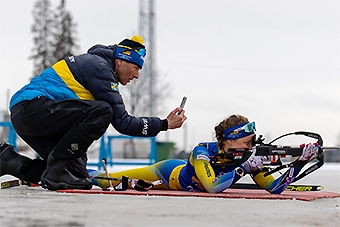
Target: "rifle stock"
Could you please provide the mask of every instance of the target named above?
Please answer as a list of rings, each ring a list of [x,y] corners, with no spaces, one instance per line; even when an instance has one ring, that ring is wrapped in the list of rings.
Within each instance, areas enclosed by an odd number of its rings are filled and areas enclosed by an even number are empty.
[[[259,145],[261,146],[256,146],[255,156],[264,156],[281,155],[285,156],[286,155],[293,156],[291,157],[301,156],[303,149],[303,148],[292,147],[286,146],[279,147],[275,145]]]

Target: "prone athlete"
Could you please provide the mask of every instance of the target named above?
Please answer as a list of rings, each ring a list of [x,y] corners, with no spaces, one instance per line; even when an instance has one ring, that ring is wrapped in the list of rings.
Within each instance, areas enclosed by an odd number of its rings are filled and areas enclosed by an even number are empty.
[[[296,177],[304,166],[310,161],[316,157],[319,149],[317,145],[309,144],[305,146],[301,155],[294,166],[289,168],[285,173],[276,178],[272,175],[264,176],[267,171],[263,166],[263,162],[269,159],[265,156],[253,156],[252,152],[240,152],[237,156],[232,156],[230,150],[241,149],[245,149],[251,151],[255,140],[255,123],[250,121],[245,117],[241,115],[232,115],[219,123],[215,128],[215,135],[217,142],[207,142],[198,144],[189,155],[187,160],[170,159],[161,161],[148,166],[108,174],[110,178],[120,178],[125,175],[130,179],[141,179],[152,182],[161,179],[163,184],[153,186],[154,189],[178,190],[189,191],[205,191],[211,193],[221,193],[247,174],[262,188],[273,194],[279,194],[283,192]],[[104,179],[96,179],[96,177],[106,177],[104,171],[88,170],[92,183],[104,189],[109,187],[109,181]],[[121,182],[118,180],[112,182],[113,185],[117,185]],[[128,187],[132,187],[131,182]]]

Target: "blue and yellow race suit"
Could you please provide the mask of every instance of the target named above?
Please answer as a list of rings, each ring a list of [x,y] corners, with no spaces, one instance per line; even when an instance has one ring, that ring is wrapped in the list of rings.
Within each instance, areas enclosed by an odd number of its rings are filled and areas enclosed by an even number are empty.
[[[195,147],[188,157],[187,161],[183,160],[172,159],[161,161],[149,166],[133,169],[113,173],[109,173],[109,176],[113,178],[120,178],[123,176],[127,176],[131,179],[142,179],[148,181],[155,181],[161,179],[163,183],[154,187],[156,189],[185,190],[183,191],[206,191],[212,193],[218,193],[223,191],[238,181],[241,177],[237,175],[235,169],[239,167],[243,168],[242,165],[234,166],[227,166],[224,168],[211,165],[210,159],[217,153],[220,152],[216,142],[210,142],[206,143],[202,143]],[[264,177],[265,172],[261,172],[252,177],[259,186],[271,193],[278,194],[284,191],[285,188],[293,181],[303,167],[292,167],[279,177],[276,179],[271,175]],[[108,188],[110,183],[106,180],[92,178],[93,184],[104,188]],[[88,170],[90,176],[94,177],[97,176],[106,177],[104,171]],[[113,182],[115,186],[120,182]]]

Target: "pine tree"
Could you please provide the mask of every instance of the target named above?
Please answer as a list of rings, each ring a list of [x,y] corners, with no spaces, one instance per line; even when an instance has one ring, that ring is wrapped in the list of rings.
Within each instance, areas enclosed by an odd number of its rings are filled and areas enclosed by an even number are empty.
[[[32,55],[28,58],[34,61],[33,77],[38,75],[45,69],[52,66],[57,61],[74,54],[79,48],[76,42],[76,25],[73,21],[71,13],[66,10],[65,4],[66,0],[61,0],[59,5],[55,11],[51,8],[51,4],[50,0],[37,0],[32,11],[34,22],[31,28],[31,32],[33,33],[33,38],[34,46],[32,49]]]
[[[66,9],[65,0],[61,0],[60,4],[57,8],[54,17],[54,27],[53,36],[54,40],[53,47],[54,51],[53,52],[53,57],[55,62],[69,56],[73,55],[80,48],[76,43],[76,36],[75,38],[76,30],[76,25],[73,21],[72,15]]]
[[[45,68],[50,67],[52,63],[51,59],[52,53],[52,47],[53,49],[51,35],[52,29],[51,4],[49,0],[38,0],[35,4],[34,8],[32,12],[34,20],[34,22],[31,27],[31,31],[33,34],[33,39],[34,45],[32,49],[32,55],[28,58],[33,60],[34,67],[33,72],[33,77],[39,75]]]

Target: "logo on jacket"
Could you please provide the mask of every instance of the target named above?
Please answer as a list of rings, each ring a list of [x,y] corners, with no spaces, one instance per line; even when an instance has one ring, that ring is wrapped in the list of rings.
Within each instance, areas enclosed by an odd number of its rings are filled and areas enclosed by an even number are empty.
[[[68,56],[69,61],[71,62],[75,62],[75,57],[74,56],[70,56],[69,58]]]
[[[147,135],[148,131],[148,120],[146,118],[142,118],[143,124],[143,128],[142,133],[143,135]]]
[[[119,93],[118,83],[112,82],[111,83],[111,89],[114,91],[118,91]]]

